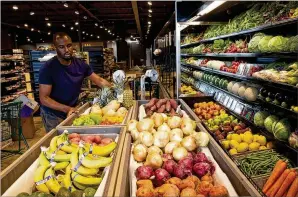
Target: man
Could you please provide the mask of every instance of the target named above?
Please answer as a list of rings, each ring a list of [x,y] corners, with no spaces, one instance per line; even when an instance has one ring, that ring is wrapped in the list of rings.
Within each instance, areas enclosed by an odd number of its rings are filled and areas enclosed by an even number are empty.
[[[54,34],[53,41],[57,54],[57,55],[45,63],[40,70],[39,75],[39,94],[41,105],[41,115],[46,131],[48,132],[57,126],[64,119],[71,114],[75,112],[75,107],[77,103],[84,77],[87,77],[99,87],[110,87],[111,84],[97,75],[92,71],[91,67],[79,59],[72,57],[73,52],[72,41],[70,37],[65,33],[62,32]]]

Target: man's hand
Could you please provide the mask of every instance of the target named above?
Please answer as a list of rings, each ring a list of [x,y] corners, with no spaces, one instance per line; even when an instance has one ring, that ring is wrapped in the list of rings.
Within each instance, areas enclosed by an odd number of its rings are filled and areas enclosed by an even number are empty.
[[[70,109],[67,114],[67,117],[73,114],[73,113],[77,113],[78,111],[74,108],[70,108]]]

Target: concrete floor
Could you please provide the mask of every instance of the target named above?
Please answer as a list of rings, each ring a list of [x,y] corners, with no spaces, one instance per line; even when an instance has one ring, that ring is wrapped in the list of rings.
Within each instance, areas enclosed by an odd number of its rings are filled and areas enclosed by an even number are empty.
[[[36,130],[36,132],[33,139],[27,139],[29,146],[30,147],[40,140],[46,133],[42,123],[41,117],[34,117],[34,122]],[[10,154],[8,155],[7,153],[1,152],[1,171],[3,170],[16,160],[21,154]],[[9,145],[9,146],[4,148],[4,150],[18,150],[18,141],[14,141],[13,144]],[[22,152],[24,153],[27,150],[25,145],[23,141],[21,143],[21,147],[23,148]],[[6,155],[8,156],[3,159],[2,159],[5,154],[6,157]]]

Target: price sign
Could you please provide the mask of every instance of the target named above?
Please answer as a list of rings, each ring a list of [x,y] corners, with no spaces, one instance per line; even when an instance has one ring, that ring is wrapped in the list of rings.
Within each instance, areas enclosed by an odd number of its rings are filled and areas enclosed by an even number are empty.
[[[230,109],[234,111],[236,106],[238,102],[237,100],[233,100],[232,104],[231,105]]]
[[[243,104],[238,102],[235,107],[235,110],[234,111],[238,114],[240,115],[241,114],[243,109],[244,109],[244,105]]]
[[[223,104],[225,99],[226,99],[226,94],[222,94],[222,95],[219,101],[222,105]]]
[[[227,106],[228,102],[230,99],[230,97],[226,95],[225,99],[223,103],[224,106]]]
[[[234,99],[232,98],[231,97],[228,101],[228,102],[226,106],[227,108],[231,109],[231,105],[232,105]]]

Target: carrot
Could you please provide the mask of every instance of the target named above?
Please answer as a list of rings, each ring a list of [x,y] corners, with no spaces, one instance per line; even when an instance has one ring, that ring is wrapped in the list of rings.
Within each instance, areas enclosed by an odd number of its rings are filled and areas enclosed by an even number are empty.
[[[283,194],[283,193],[287,191],[287,190],[291,185],[295,179],[296,177],[296,173],[292,171],[287,175],[287,177],[286,178],[279,189],[275,196],[277,197],[281,197]]]
[[[287,194],[286,197],[295,197],[298,193],[298,177],[296,177],[289,189]]]
[[[272,191],[273,191],[273,187],[272,187],[265,193],[266,195],[267,196],[269,197]]]
[[[267,193],[267,192],[271,186],[275,183],[278,178],[283,173],[287,166],[286,162],[285,162],[281,160],[279,160],[276,164],[269,178],[265,184],[263,188],[263,193]]]
[[[273,196],[271,197],[275,197],[275,195],[280,187],[281,187],[282,184],[290,172],[290,170],[288,169],[286,169],[274,184],[272,187],[273,187],[273,189],[270,195],[270,197]]]

